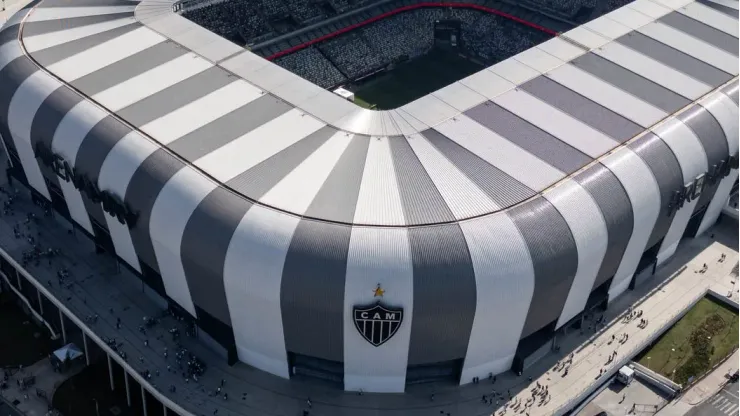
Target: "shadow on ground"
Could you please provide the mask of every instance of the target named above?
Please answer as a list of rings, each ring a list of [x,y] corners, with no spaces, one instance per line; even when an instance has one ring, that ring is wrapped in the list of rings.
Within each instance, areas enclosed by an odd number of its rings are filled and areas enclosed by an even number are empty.
[[[48,331],[34,322],[13,300],[14,295],[4,292],[0,297],[0,328],[2,328],[2,336],[0,336],[0,368],[15,368],[20,365],[27,367],[46,357],[54,350],[60,346],[58,341],[51,340]]]

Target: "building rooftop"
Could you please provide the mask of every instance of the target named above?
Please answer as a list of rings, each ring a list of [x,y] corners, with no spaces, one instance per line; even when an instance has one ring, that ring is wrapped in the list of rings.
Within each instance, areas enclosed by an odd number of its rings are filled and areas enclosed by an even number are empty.
[[[37,96],[15,109],[29,116],[10,117],[11,130],[31,122],[32,109],[64,82],[74,89],[58,93],[59,110],[82,116],[86,124],[66,123],[51,111],[39,120],[60,125],[56,132],[69,138],[54,151],[83,171],[97,173],[105,185],[117,195],[158,185],[134,174],[139,166],[156,171],[170,183],[162,191],[183,183],[204,195],[219,185],[256,204],[297,216],[344,224],[379,226],[412,226],[453,222],[502,210],[533,197],[647,131],[661,132],[661,121],[738,76],[737,19],[703,2],[684,0],[639,0],[397,109],[385,111],[363,109],[190,22],[172,11],[172,1],[107,0],[103,2],[46,0],[25,17],[15,15],[3,31],[3,67],[25,50],[37,64],[13,64],[12,73],[18,82],[43,78],[43,92],[32,82],[23,83],[15,94]],[[22,26],[21,43],[13,40]],[[106,151],[91,143],[92,136]]]

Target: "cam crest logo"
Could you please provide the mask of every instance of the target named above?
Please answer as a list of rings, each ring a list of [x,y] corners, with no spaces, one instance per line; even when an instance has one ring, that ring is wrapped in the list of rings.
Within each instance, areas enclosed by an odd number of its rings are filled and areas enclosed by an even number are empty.
[[[362,337],[374,346],[377,347],[389,340],[397,331],[401,325],[403,318],[403,308],[393,308],[383,304],[378,300],[375,304],[353,307],[353,317],[355,326]],[[374,297],[382,297],[385,291],[378,285],[374,292]]]

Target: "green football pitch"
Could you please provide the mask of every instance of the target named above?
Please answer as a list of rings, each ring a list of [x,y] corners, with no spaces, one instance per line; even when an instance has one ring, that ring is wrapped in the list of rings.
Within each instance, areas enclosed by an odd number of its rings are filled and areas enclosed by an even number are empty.
[[[432,50],[427,54],[399,65],[394,69],[379,76],[354,89],[355,97],[355,103],[363,107],[381,110],[396,108],[450,84],[482,69],[482,66],[456,54],[438,50]]]

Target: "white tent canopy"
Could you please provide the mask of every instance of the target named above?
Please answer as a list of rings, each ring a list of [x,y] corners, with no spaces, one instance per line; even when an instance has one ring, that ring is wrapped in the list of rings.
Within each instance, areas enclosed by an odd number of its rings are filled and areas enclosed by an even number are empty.
[[[84,355],[83,353],[74,343],[70,343],[54,351],[53,354],[59,361],[63,363],[67,361],[72,361]]]

